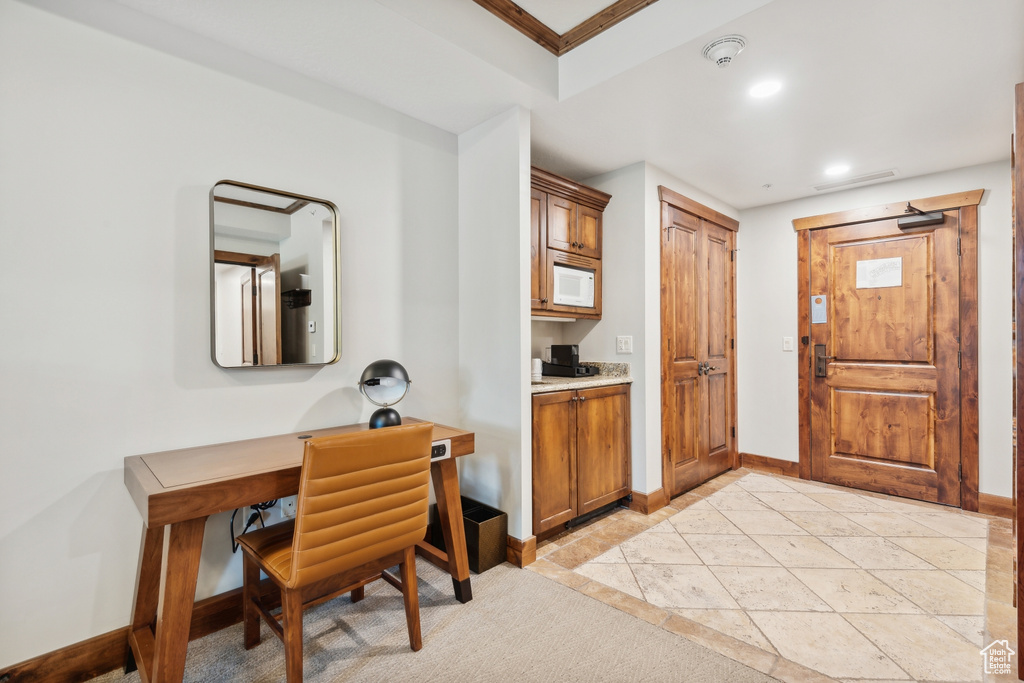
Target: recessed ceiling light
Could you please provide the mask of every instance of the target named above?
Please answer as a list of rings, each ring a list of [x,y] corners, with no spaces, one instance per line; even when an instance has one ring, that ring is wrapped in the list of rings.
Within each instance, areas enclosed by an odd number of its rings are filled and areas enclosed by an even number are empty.
[[[825,169],[825,174],[831,176],[835,176],[842,175],[850,171],[850,167],[848,164],[835,164]]]
[[[771,96],[779,92],[782,86],[781,82],[773,80],[768,80],[756,84],[748,91],[750,96],[756,98],[763,98]]]

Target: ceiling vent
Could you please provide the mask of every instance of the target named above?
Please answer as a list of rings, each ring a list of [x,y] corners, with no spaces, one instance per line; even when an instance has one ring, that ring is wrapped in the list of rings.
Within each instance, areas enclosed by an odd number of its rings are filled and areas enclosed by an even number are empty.
[[[895,177],[898,173],[894,170],[888,170],[850,178],[839,181],[812,186],[817,191],[825,191],[878,180]]]
[[[745,38],[739,35],[727,35],[716,39],[704,46],[702,53],[705,58],[714,63],[721,69],[729,65],[734,57],[745,47]]]

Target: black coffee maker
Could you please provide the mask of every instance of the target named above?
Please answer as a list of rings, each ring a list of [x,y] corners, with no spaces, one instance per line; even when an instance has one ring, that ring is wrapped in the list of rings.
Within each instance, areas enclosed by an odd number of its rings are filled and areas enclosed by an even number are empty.
[[[591,366],[579,366],[579,345],[551,345],[551,363],[546,362],[542,363],[542,374],[549,376],[572,377],[584,377],[598,374],[598,368]]]

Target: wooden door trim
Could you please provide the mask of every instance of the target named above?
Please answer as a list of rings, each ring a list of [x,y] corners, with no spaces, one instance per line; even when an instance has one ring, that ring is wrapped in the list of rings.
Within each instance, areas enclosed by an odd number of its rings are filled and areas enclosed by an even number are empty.
[[[939,206],[959,210],[958,220],[961,244],[960,267],[960,346],[961,356],[959,404],[961,424],[960,462],[962,469],[960,507],[967,511],[978,512],[979,457],[978,442],[978,329],[977,316],[978,294],[977,267],[977,208],[984,190],[968,192],[910,201],[914,206],[926,211],[937,211]],[[794,220],[794,227],[798,231],[798,323],[801,332],[810,330],[810,230],[829,228],[895,217],[902,214],[906,203],[836,213]],[[810,346],[801,337],[798,376],[799,414],[799,452],[800,478],[811,479],[811,449],[810,428],[812,375]],[[866,216],[876,210],[892,210],[888,207],[901,207],[899,214],[881,213],[874,218],[850,219],[856,216]],[[966,197],[970,201],[958,206],[945,206],[951,197]],[[805,227],[797,227],[797,221],[806,221]],[[838,220],[836,224],[829,224],[828,220]]]
[[[739,230],[739,222],[736,220],[690,199],[664,186],[658,186],[659,200],[678,209],[697,216],[735,232]],[[666,228],[663,219],[662,229]]]
[[[961,468],[961,509],[977,512],[979,507],[979,439],[978,360],[978,263],[977,204],[959,207],[960,261],[960,336],[961,366],[960,370]]]
[[[1024,566],[1024,498],[1020,493],[1024,485],[1024,461],[1019,457],[1021,424],[1024,419],[1024,354],[1020,344],[1021,335],[1016,328],[1024,322],[1024,210],[1021,205],[1024,201],[1024,83],[1018,83],[1015,87],[1014,137],[1012,147],[1012,185],[1014,232],[1014,354],[1014,450],[1014,481],[1013,500],[1016,507],[1014,520],[1015,542],[1015,576]],[[1024,604],[1024,584],[1019,577],[1015,581],[1015,597],[1017,606],[1018,650],[1024,643],[1024,609],[1019,608]]]
[[[798,331],[808,333],[799,339],[799,379],[798,383],[799,417],[799,478],[811,480],[811,436],[809,427],[811,422],[811,388],[810,371],[812,360],[811,347],[809,343],[810,323],[810,275],[811,271],[810,260],[810,231],[802,231],[797,234],[798,248]]]
[[[900,217],[907,214],[907,204],[927,213],[978,205],[983,197],[984,189],[968,191],[920,199],[912,199],[907,202],[902,202],[794,219],[793,226],[796,231],[833,227]]]

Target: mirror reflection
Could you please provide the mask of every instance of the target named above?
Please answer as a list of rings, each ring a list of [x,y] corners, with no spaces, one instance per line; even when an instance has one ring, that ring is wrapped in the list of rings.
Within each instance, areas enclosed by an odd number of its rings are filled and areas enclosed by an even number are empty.
[[[215,364],[226,368],[286,365],[312,365],[332,363],[338,359],[338,227],[336,207],[328,201],[232,181],[220,181],[211,191],[212,311],[212,351]]]

